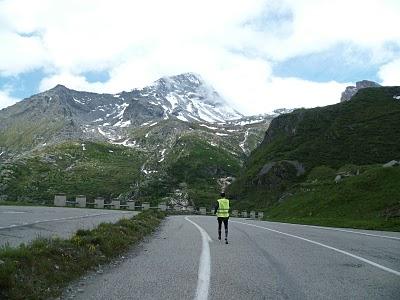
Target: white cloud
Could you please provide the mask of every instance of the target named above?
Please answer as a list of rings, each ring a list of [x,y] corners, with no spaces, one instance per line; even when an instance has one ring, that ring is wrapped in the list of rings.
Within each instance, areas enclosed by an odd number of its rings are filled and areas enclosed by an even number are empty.
[[[61,84],[69,88],[80,91],[84,91],[97,92],[99,93],[104,92],[105,88],[103,83],[99,82],[93,82],[95,83],[88,82],[84,76],[76,75],[69,73],[63,73],[49,76],[44,78],[41,82],[39,87],[39,91],[44,91],[50,89],[54,87],[58,84]]]
[[[391,61],[391,62],[381,67],[378,74],[382,81],[382,85],[392,86],[396,85],[399,86],[400,84],[400,57],[399,59]]]
[[[46,57],[45,50],[43,47],[39,38],[34,36],[21,36],[12,32],[5,32],[0,29],[0,42],[1,46],[0,53],[0,75],[4,75],[8,76],[17,74],[39,68],[46,64]]]
[[[10,95],[10,91],[8,90],[0,90],[0,109],[1,109],[5,108],[14,104],[18,101],[21,99],[17,99],[11,96]]]
[[[249,111],[269,110],[286,105],[292,107],[318,105],[338,100],[343,85],[334,82],[316,83],[294,78],[275,78],[272,72],[272,64],[292,57],[324,51],[340,43],[347,43],[372,51],[372,59],[380,63],[397,59],[400,45],[400,4],[395,0],[301,0],[249,0],[245,1],[215,0],[194,1],[184,0],[156,1],[90,0],[31,0],[2,0],[0,6],[0,74],[17,74],[41,67],[48,75],[41,83],[40,90],[47,89],[59,83],[74,89],[113,93],[146,85],[162,76],[188,72],[198,72],[237,106]],[[90,83],[82,74],[89,71],[109,72],[110,78],[106,83]],[[248,101],[253,101],[252,107],[259,105],[260,109],[247,108]],[[382,74],[395,73],[381,69]],[[279,92],[281,88],[286,90],[285,96]],[[298,97],[291,93],[297,89]]]

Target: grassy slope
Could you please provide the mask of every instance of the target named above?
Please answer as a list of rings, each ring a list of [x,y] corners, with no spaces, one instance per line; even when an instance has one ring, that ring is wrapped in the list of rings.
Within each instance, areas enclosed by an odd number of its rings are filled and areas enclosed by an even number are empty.
[[[398,221],[388,220],[380,213],[398,203],[399,190],[395,186],[396,175],[392,178],[386,173],[399,171],[376,170],[361,176],[347,179],[341,185],[335,185],[333,181],[336,171],[345,164],[370,165],[400,158],[400,101],[393,99],[393,95],[400,95],[400,87],[383,88],[361,90],[351,101],[321,108],[298,110],[291,114],[281,116],[273,121],[268,133],[273,136],[271,143],[264,143],[253,152],[244,171],[236,182],[231,186],[230,191],[236,201],[235,206],[240,209],[251,208],[274,207],[266,212],[272,219],[340,226],[355,226],[398,229]],[[278,190],[272,190],[256,183],[257,174],[266,163],[283,159],[298,160],[306,166],[307,174],[285,183]],[[313,167],[325,165],[333,170],[326,184],[313,186],[311,192],[303,193],[301,188]],[[277,200],[288,191],[295,194],[286,201],[276,204]]]
[[[280,128],[273,141],[267,144],[263,143],[252,155],[249,160],[245,176],[254,176],[265,163],[269,161],[284,159],[297,160],[305,164],[309,169],[322,164],[338,168],[345,164],[369,164],[387,161],[396,158],[400,155],[400,105],[400,101],[393,99],[393,95],[400,95],[400,86],[390,88],[377,88],[363,89],[350,101],[325,107],[295,111],[294,113],[278,117],[282,123],[286,120],[295,124],[296,134],[287,133]],[[275,119],[270,126],[274,127]]]
[[[141,152],[121,146],[98,143],[85,143],[85,152],[80,144],[71,142],[58,145],[51,148],[46,148],[45,152],[38,153],[34,157],[28,158],[9,167],[13,171],[12,179],[3,193],[8,195],[10,199],[17,199],[22,196],[27,199],[51,203],[55,193],[64,192],[72,197],[79,194],[83,194],[90,198],[98,196],[117,197],[120,193],[129,192],[130,185],[137,179],[143,158]]]
[[[378,166],[369,168],[365,172],[357,176],[346,178],[337,184],[333,180],[307,181],[299,185],[292,188],[291,192],[293,195],[288,197],[281,203],[276,204],[266,211],[267,219],[298,223],[315,224],[331,226],[391,230],[400,231],[400,168],[385,168]]]
[[[189,191],[189,197],[195,202],[197,206],[208,206],[212,205],[219,194],[220,188],[217,184],[217,179],[223,177],[234,175],[238,173],[240,166],[240,159],[221,148],[213,146],[194,135],[187,135],[178,140],[173,151],[169,154],[167,158],[169,166],[167,172],[173,185],[177,185],[182,182],[188,183]]]

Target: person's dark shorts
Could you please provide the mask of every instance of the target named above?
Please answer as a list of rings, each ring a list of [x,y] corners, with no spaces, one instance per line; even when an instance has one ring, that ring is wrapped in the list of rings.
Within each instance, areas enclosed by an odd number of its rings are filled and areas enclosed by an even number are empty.
[[[221,227],[222,222],[224,223],[224,227],[226,228],[228,227],[228,223],[229,217],[218,217],[217,220],[218,220],[219,228]]]

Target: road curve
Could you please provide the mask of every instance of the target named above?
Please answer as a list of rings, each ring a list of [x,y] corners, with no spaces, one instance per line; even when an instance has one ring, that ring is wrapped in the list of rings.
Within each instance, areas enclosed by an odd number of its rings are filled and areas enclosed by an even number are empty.
[[[69,237],[79,229],[90,229],[95,227],[102,222],[115,222],[124,217],[130,217],[139,212],[132,212],[112,210],[89,209],[75,208],[17,206],[0,206],[0,246],[7,244],[11,246],[17,246],[22,242],[26,243],[38,237],[58,237],[65,238]]]
[[[167,217],[162,227],[151,239],[132,252],[117,266],[107,267],[102,274],[93,274],[86,279],[76,283],[62,298],[87,299],[400,299],[400,233],[342,229],[336,230],[320,227],[256,221],[231,218],[229,225],[229,246],[216,240],[216,217],[191,216],[186,219],[182,216]],[[203,254],[209,246],[209,259]],[[209,284],[204,286],[204,280],[209,280]]]

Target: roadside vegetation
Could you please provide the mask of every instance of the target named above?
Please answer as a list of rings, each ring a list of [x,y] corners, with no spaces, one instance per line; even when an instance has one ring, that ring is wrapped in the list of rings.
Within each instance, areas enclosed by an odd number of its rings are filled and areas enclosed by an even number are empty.
[[[114,258],[128,250],[132,245],[136,244],[146,235],[155,230],[165,216],[163,212],[147,211],[129,219],[123,219],[116,223],[103,223],[93,230],[78,230],[71,239],[38,239],[29,244],[22,244],[16,248],[5,246],[0,249],[0,299],[45,299],[59,296],[64,288],[73,280],[77,279],[88,271],[96,269],[99,265],[109,262]]]
[[[287,197],[283,198],[264,212],[266,220],[339,227],[346,227],[381,230],[400,231],[400,167],[386,168],[376,166],[347,166],[347,169],[357,169],[361,174],[347,177],[336,183],[330,173],[334,171],[326,167],[315,172],[311,172],[305,181],[292,187],[287,192]],[[346,170],[346,167],[340,169]]]
[[[328,106],[309,109],[299,109],[287,114],[281,115],[273,120],[261,145],[251,154],[237,180],[230,186],[228,191],[235,203],[235,209],[261,209],[268,220],[331,226],[389,230],[400,230],[400,168],[395,166],[391,168],[383,168],[382,165],[393,160],[400,161],[400,101],[394,97],[400,94],[400,87],[363,88],[349,101]],[[302,171],[292,166],[295,163],[302,166]],[[337,175],[341,176],[340,182],[334,182]]]

